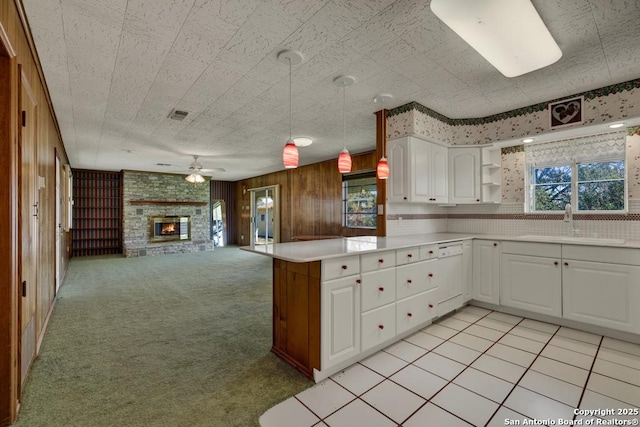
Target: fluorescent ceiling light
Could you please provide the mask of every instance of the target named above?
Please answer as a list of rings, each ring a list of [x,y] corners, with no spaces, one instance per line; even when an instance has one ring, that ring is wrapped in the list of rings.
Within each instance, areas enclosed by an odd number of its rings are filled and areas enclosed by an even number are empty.
[[[609,128],[616,129],[614,128],[619,128],[624,126],[624,123],[615,123],[617,124],[613,124],[609,125]]]
[[[506,77],[516,77],[552,64],[561,58],[562,52],[541,19],[530,0],[431,0],[431,11]]]
[[[532,138],[525,138],[527,139],[523,139],[522,142],[525,143],[529,143],[534,141],[534,139]]]

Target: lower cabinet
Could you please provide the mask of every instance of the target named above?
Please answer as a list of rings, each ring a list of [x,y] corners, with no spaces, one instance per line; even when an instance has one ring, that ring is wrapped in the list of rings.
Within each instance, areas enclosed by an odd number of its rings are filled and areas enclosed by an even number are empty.
[[[569,319],[637,334],[640,330],[640,312],[638,308],[640,304],[640,267],[636,266],[573,260],[563,260],[563,317]]]
[[[437,311],[438,289],[436,288],[399,301],[395,304],[396,308],[396,330],[398,334],[405,332],[436,317]]]
[[[361,303],[360,275],[333,280],[321,282],[321,369],[327,369],[360,353]]]
[[[500,304],[500,242],[492,240],[473,240],[473,254],[472,258],[473,266],[473,298],[479,301],[495,304]]]
[[[390,340],[396,336],[396,308],[394,303],[391,304],[374,309],[362,314],[361,333],[361,339],[362,351],[365,351],[377,345]]]

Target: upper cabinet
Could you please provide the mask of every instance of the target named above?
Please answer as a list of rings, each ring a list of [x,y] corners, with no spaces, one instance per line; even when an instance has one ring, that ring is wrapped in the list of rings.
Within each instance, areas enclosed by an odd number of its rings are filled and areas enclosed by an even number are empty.
[[[390,175],[387,188],[388,202],[448,203],[448,182],[447,178],[448,156],[448,148],[410,136],[388,141],[388,159],[390,166]]]
[[[449,203],[477,203],[481,202],[481,172],[480,168],[481,162],[480,158],[481,154],[480,148],[476,147],[449,148]]]

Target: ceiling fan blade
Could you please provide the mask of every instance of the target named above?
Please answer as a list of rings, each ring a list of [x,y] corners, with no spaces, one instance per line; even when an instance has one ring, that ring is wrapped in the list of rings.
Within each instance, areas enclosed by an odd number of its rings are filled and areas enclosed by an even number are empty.
[[[202,172],[208,173],[219,172],[225,172],[225,169],[223,168],[205,168],[200,170]]]

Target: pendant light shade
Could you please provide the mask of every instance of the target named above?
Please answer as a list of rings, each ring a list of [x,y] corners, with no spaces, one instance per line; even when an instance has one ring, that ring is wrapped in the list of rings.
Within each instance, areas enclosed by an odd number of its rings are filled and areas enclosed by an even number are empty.
[[[299,52],[288,50],[278,53],[278,60],[289,65],[289,70],[289,121],[290,135],[288,140],[285,145],[283,152],[283,164],[286,169],[298,168],[299,156],[297,147],[292,137],[292,65],[296,65],[302,63],[302,56]]]
[[[283,163],[285,168],[290,169],[298,167],[299,156],[297,147],[293,141],[289,140],[286,144],[283,151]]]
[[[344,148],[341,152],[338,159],[338,169],[340,173],[347,173],[351,172],[352,164],[351,156],[346,148]]]
[[[386,158],[382,157],[379,161],[377,165],[376,171],[377,173],[377,178],[381,180],[385,180],[389,178],[390,168],[389,170],[389,165]]]

